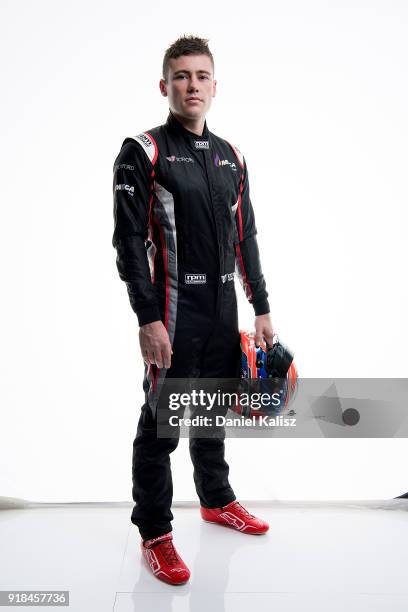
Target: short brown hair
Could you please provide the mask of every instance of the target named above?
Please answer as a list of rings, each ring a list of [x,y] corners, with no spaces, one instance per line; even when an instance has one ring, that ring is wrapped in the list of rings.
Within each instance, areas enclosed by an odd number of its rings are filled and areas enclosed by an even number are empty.
[[[169,65],[169,59],[176,59],[183,55],[207,55],[210,59],[214,71],[214,59],[208,45],[209,40],[191,35],[180,37],[166,50],[163,61],[163,78],[166,82]]]

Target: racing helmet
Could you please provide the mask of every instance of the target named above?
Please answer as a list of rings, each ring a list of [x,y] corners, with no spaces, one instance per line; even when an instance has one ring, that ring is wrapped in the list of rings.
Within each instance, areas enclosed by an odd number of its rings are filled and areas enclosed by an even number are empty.
[[[256,333],[240,330],[241,348],[241,368],[240,391],[250,396],[256,393],[267,393],[271,396],[278,393],[279,403],[272,402],[255,408],[251,406],[239,404],[230,409],[245,417],[275,416],[288,409],[296,394],[298,374],[293,358],[293,354],[286,345],[280,342],[278,336],[274,334],[272,347],[263,341],[256,347]],[[289,414],[294,414],[294,411],[289,411]]]

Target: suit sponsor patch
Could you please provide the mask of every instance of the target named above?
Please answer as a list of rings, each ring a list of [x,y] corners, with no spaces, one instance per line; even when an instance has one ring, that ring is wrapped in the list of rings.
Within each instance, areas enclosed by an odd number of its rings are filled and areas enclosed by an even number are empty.
[[[214,165],[217,167],[223,167],[227,166],[230,167],[234,172],[238,171],[235,163],[230,161],[226,159],[222,160],[217,153],[214,158]]]
[[[194,142],[196,150],[197,149],[209,149],[209,141],[200,140],[195,140]]]
[[[154,145],[153,144],[151,140],[145,133],[142,133],[138,135],[137,138],[144,143],[146,147],[150,147]]]
[[[115,170],[123,169],[128,170],[133,170],[136,168],[132,165],[126,164],[119,164],[115,166]]]
[[[186,157],[184,156],[178,157],[174,155],[169,155],[171,156],[166,156],[166,159],[171,162],[179,162],[194,163],[194,160],[190,157]]]
[[[223,275],[221,275],[222,284],[223,283],[234,280],[234,272],[229,272],[231,273],[227,273]]]
[[[185,283],[188,284],[205,284],[206,282],[206,274],[185,274]]]
[[[115,186],[115,190],[118,191],[126,191],[131,195],[135,194],[134,193],[134,186],[130,186],[126,184],[118,184]]]

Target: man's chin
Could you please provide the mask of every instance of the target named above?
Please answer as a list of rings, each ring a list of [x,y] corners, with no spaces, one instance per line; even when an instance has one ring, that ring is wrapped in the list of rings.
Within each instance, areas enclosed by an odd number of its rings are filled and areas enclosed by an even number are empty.
[[[205,109],[203,104],[200,104],[194,107],[184,107],[183,110],[183,114],[186,118],[193,119],[198,119],[204,116],[205,114]]]
[[[185,111],[184,109],[183,116],[187,119],[195,119],[193,120],[200,119],[203,115],[203,114],[202,110],[186,109]]]
[[[206,112],[204,112],[204,109],[201,105],[201,108],[183,108],[172,111],[177,116],[183,118],[188,121],[196,121],[202,118],[206,119],[205,118]]]

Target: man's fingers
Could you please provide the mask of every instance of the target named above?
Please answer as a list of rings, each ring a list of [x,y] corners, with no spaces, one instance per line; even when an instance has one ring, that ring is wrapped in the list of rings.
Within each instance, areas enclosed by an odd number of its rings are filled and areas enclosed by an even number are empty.
[[[154,349],[145,347],[142,351],[143,360],[144,360],[147,365],[156,365],[156,359]]]
[[[139,340],[143,359],[146,364],[151,365],[155,365],[160,369],[166,368],[167,370],[171,365],[171,356],[173,353],[168,333],[162,322],[158,321],[142,326],[139,330]]]
[[[161,352],[158,348],[154,348],[149,351],[149,359],[151,364],[156,366],[160,368],[162,367],[161,363],[162,361],[161,356]]]
[[[169,344],[165,344],[161,349],[161,350],[156,353],[157,357],[157,361],[156,362],[158,367],[160,368],[164,368],[169,369],[171,364],[171,347]]]
[[[162,353],[163,355],[164,366],[167,370],[168,369],[171,367],[171,355],[173,352],[170,345],[166,345]]]
[[[147,362],[144,355],[144,360],[148,363],[155,365],[160,369],[164,368],[169,369],[171,364],[171,355],[169,346],[164,348],[165,349],[156,348],[147,352]]]
[[[273,346],[273,342],[274,334],[269,333],[265,333],[264,335],[266,343],[270,346],[272,347]]]
[[[147,361],[148,365],[155,365],[154,352],[148,349],[147,352]]]
[[[258,348],[262,342],[265,341],[269,346],[273,346],[274,330],[269,326],[259,329],[255,329],[255,343]]]

